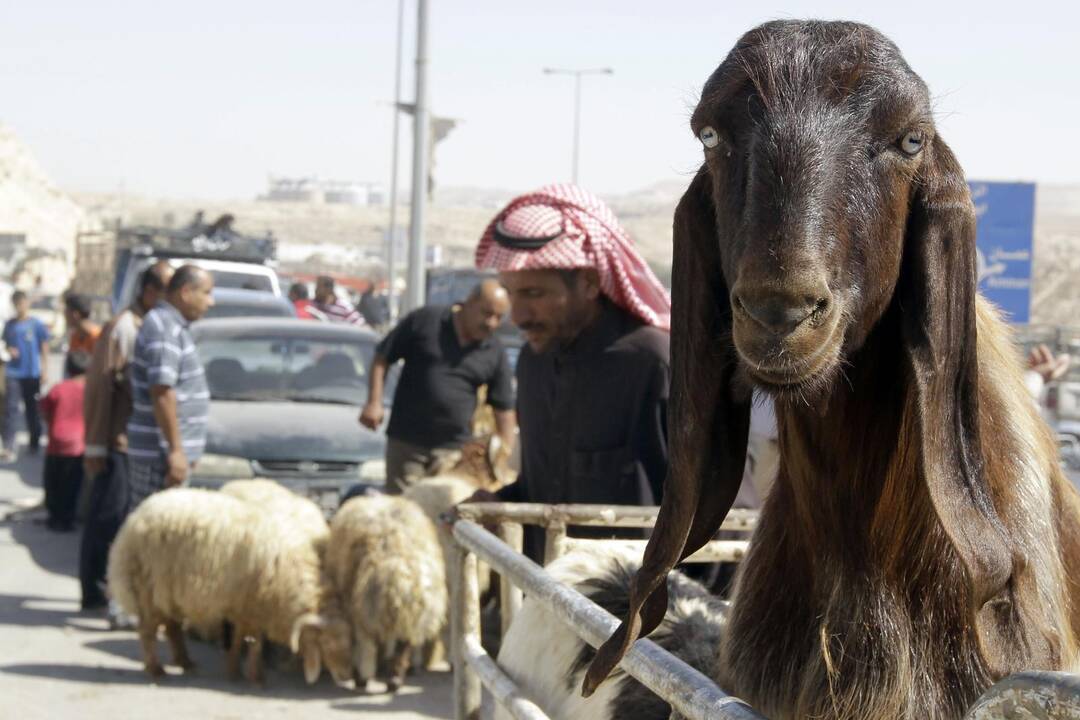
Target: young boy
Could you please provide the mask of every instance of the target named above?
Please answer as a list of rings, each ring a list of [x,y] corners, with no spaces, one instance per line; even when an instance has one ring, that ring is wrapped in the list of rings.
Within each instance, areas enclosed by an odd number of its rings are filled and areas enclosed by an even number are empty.
[[[41,387],[47,385],[48,352],[49,332],[42,322],[29,314],[30,303],[26,293],[16,290],[11,299],[16,314],[4,325],[3,340],[10,358],[5,368],[6,382],[6,393],[2,431],[3,449],[0,453],[0,461],[12,462],[16,459],[15,440],[20,401],[24,405],[31,454],[37,453],[41,429],[38,414],[38,398]]]
[[[69,379],[59,383],[41,400],[41,410],[48,427],[48,443],[45,461],[43,483],[45,491],[45,503],[48,514],[47,526],[52,530],[66,532],[73,530],[77,504],[83,479],[83,457],[85,448],[83,411],[85,379],[89,358],[85,353],[72,353],[67,356],[65,372]]]

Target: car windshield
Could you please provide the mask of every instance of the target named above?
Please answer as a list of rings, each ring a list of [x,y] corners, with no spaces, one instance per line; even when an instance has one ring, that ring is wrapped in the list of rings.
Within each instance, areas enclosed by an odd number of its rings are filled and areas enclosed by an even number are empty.
[[[374,341],[342,341],[296,337],[265,336],[223,337],[200,337],[198,344],[212,399],[225,400],[281,400],[361,405],[366,401],[368,379],[367,375],[374,353]]]
[[[214,279],[215,287],[242,289],[267,292],[273,292],[274,288],[270,277],[266,275],[211,269],[211,273]]]
[[[217,301],[207,312],[204,318],[249,317],[290,317],[294,315],[288,306],[283,303],[237,303],[225,301]]]

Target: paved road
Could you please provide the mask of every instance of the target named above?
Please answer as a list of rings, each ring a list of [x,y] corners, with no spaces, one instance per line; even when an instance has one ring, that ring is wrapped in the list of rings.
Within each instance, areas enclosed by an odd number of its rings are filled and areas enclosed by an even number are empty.
[[[171,720],[256,720],[262,718],[350,717],[392,720],[450,718],[451,678],[447,673],[423,675],[392,698],[382,695],[363,696],[335,686],[326,676],[312,688],[304,685],[300,673],[269,672],[265,691],[225,681],[222,652],[204,643],[189,642],[198,669],[194,677],[171,674],[158,685],[151,685],[142,670],[139,647],[135,633],[109,631],[104,619],[80,613],[76,561],[78,542],[77,534],[54,534],[33,521],[42,511],[24,510],[41,499],[41,459],[24,457],[14,465],[0,467],[0,553],[0,720],[29,720],[67,718],[86,720],[142,720],[160,715]],[[159,649],[169,658],[164,642]]]

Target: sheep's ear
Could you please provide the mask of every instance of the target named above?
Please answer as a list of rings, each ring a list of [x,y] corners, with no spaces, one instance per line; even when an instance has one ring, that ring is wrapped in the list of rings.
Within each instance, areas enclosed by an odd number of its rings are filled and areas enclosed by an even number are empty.
[[[978,421],[978,374],[976,308],[977,263],[976,258],[975,215],[965,178],[955,157],[939,137],[925,147],[926,157],[912,198],[899,281],[896,292],[902,322],[903,342],[910,366],[920,466],[933,506],[944,530],[966,570],[970,593],[970,610],[986,660],[1000,656],[1000,639],[990,615],[1008,586],[1012,572],[1012,553],[1006,531],[994,508],[982,461]]]
[[[714,537],[737,494],[745,462],[750,409],[749,391],[737,398],[732,381],[738,363],[731,341],[731,310],[728,290],[722,272],[711,179],[705,167],[701,169],[680,201],[675,213],[674,230],[671,342],[671,395],[669,409],[670,466],[658,519],[643,556],[643,563],[631,586],[628,612],[616,633],[601,646],[585,678],[583,692],[587,697],[604,680],[638,637],[650,633],[663,620],[667,607],[666,575],[679,562]]]

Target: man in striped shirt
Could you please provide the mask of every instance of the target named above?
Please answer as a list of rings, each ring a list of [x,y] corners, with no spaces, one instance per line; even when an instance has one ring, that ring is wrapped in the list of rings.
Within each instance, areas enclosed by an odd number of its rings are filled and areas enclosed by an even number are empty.
[[[129,477],[132,509],[152,493],[185,483],[191,466],[201,457],[205,444],[210,397],[202,366],[188,324],[201,318],[212,305],[213,278],[207,271],[192,265],[178,268],[169,283],[165,300],[147,314],[137,337],[132,365],[133,410],[128,426]]]
[[[359,326],[366,325],[361,313],[349,302],[338,298],[335,288],[335,282],[333,278],[328,276],[320,276],[316,282],[314,308],[323,314],[329,322],[350,324]]]

